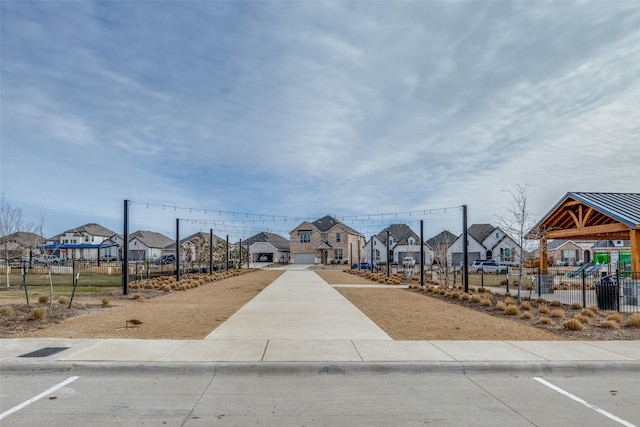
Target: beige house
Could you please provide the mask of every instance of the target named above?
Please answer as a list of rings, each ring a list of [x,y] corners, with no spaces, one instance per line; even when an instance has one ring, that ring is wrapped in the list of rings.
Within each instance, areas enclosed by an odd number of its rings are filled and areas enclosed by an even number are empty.
[[[315,264],[344,263],[359,262],[364,253],[365,237],[360,233],[333,217],[328,215],[312,222],[303,222],[290,232],[290,262],[298,264]]]

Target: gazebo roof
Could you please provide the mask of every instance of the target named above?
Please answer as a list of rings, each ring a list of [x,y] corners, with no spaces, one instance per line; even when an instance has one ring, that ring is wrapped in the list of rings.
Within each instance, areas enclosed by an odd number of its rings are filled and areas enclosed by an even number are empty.
[[[624,240],[629,239],[629,231],[640,229],[640,193],[601,193],[569,192],[536,224],[528,234],[526,238],[537,239],[542,232],[547,239],[600,240],[608,240],[617,239]]]

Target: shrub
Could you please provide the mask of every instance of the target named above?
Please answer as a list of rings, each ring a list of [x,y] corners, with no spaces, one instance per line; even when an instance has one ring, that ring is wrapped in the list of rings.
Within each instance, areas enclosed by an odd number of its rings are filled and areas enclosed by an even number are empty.
[[[164,285],[162,288],[163,291],[167,293],[171,292],[171,286],[169,285]]]
[[[578,302],[574,302],[571,304],[571,308],[574,309],[582,309],[582,304]]]
[[[528,301],[523,301],[520,306],[522,310],[530,310],[531,308],[532,307],[530,302]]]
[[[480,303],[481,301],[481,297],[479,295],[475,294],[471,297],[471,301],[474,303]]]
[[[580,331],[584,329],[584,327],[582,323],[577,318],[573,318],[564,322],[563,324],[563,328],[575,331]]]
[[[458,291],[454,291],[451,293],[451,297],[455,299],[460,299],[461,294]]]
[[[550,305],[553,306],[562,306],[562,302],[558,300],[554,300],[552,301],[551,301]]]
[[[43,295],[41,297],[40,295],[38,299],[39,303],[41,303],[45,304],[49,302],[49,296]]]
[[[131,295],[131,299],[137,300],[141,298],[143,296],[139,293],[135,293]]]
[[[546,304],[547,302],[546,298],[540,297],[537,299],[537,303],[540,304]]]
[[[636,327],[640,328],[640,313],[637,313],[630,315],[627,319],[624,324],[627,326]]]
[[[502,301],[500,301],[496,303],[496,310],[503,311],[505,311],[507,307],[507,305]]]
[[[538,309],[539,313],[543,314],[547,314],[551,311],[550,310],[549,306],[545,304],[542,304],[538,306]]]
[[[573,317],[578,320],[582,323],[584,324],[586,323],[590,323],[591,319],[591,318],[585,315],[581,314],[578,314]]]
[[[46,309],[42,307],[37,307],[39,308],[32,308],[31,313],[33,319],[37,321],[45,321],[47,316],[47,314]]]
[[[504,302],[508,305],[516,304],[516,300],[513,297],[509,296],[505,298]]]
[[[103,306],[109,306],[110,302],[109,298],[105,296],[103,297],[102,297],[101,301]]]
[[[550,316],[556,318],[563,318],[565,317],[565,313],[564,310],[560,309],[556,309],[552,311],[551,310]]]
[[[620,313],[614,311],[610,311],[606,313],[606,320],[611,320],[619,323],[620,322],[622,321],[622,317],[621,317]]]
[[[466,301],[470,301],[471,299],[471,295],[467,293],[464,293],[461,298]]]
[[[586,307],[594,313],[597,313],[598,311],[598,307],[595,305],[589,305],[591,306]]]
[[[533,316],[531,312],[529,311],[525,311],[522,315],[521,317],[524,319],[529,320],[533,318]]]
[[[9,316],[13,315],[14,311],[12,307],[10,306],[3,306],[1,307],[0,308],[0,315],[5,316]]]
[[[581,315],[586,316],[590,318],[594,317],[595,315],[595,314],[590,308],[586,308],[582,310],[581,311]]]
[[[541,317],[539,322],[542,324],[547,325],[552,324],[553,322],[551,318],[547,317]]]
[[[618,322],[617,322],[613,320],[605,320],[600,323],[600,327],[606,328],[609,329],[617,329],[618,327]]]
[[[69,302],[69,298],[66,296],[60,296],[58,300],[59,304],[63,305],[67,305]]]
[[[508,304],[505,310],[505,312],[506,314],[511,315],[518,315],[520,314],[520,310],[517,306],[513,304]]]

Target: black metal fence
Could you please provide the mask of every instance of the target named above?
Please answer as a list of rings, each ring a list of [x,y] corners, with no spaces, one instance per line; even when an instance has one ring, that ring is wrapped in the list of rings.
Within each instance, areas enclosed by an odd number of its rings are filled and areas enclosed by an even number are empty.
[[[565,269],[549,269],[545,272],[538,269],[528,269],[525,273],[525,279],[521,290],[535,298],[541,297],[549,301],[557,300],[564,304],[580,303],[583,307],[596,306],[601,309],[632,313],[640,312],[640,272],[620,271],[611,272],[597,271],[591,273],[577,272]]]

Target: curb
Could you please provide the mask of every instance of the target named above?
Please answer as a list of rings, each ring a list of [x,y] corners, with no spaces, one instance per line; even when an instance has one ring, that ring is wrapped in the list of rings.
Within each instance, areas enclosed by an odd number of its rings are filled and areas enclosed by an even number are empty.
[[[33,363],[6,361],[0,364],[0,370],[3,374],[12,373],[64,372],[85,373],[122,373],[134,375],[161,374],[199,375],[203,374],[246,375],[378,375],[402,374],[413,375],[438,374],[513,374],[542,375],[547,374],[582,375],[612,373],[640,373],[640,361],[581,361],[507,362],[326,362],[78,362],[56,361]]]

